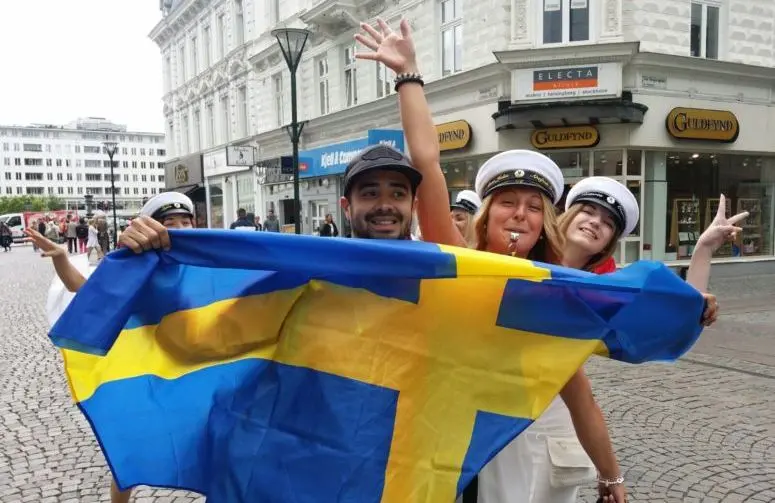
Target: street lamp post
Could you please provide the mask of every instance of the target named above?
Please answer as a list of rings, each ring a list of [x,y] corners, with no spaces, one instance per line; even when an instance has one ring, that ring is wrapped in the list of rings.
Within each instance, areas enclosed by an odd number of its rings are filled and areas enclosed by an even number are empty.
[[[276,37],[290,72],[292,122],[286,129],[292,142],[294,206],[295,234],[301,234],[301,206],[299,184],[299,164],[298,147],[304,123],[299,123],[297,117],[297,95],[296,72],[310,32],[304,29],[290,28],[280,28],[272,31],[272,35]]]
[[[113,249],[116,249],[117,245],[117,235],[118,231],[116,209],[115,190],[114,169],[113,158],[119,145],[114,141],[104,141],[103,144],[109,157],[110,163],[111,187],[113,218],[114,227],[113,234]]]

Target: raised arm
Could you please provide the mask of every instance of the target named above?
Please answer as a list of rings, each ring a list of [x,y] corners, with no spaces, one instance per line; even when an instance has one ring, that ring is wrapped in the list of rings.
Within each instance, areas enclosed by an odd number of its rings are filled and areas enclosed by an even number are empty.
[[[42,256],[51,258],[57,275],[69,292],[77,292],[83,285],[86,281],[86,279],[69,260],[66,250],[44,236],[34,229],[27,229],[25,232],[31,241],[35,243],[42,251]]]
[[[711,259],[714,253],[726,242],[734,242],[738,234],[742,229],[736,225],[750,216],[748,212],[740,213],[726,219],[726,199],[722,193],[719,201],[719,205],[716,216],[709,226],[702,234],[698,240],[687,272],[686,281],[701,292],[707,292],[710,275]]]
[[[408,151],[414,165],[424,177],[417,194],[417,211],[421,233],[424,241],[457,246],[466,246],[465,242],[449,216],[449,199],[447,187],[440,165],[440,156],[438,138],[422,85],[418,80],[420,75],[415,53],[415,48],[407,19],[402,19],[400,26],[400,34],[395,33],[383,20],[378,20],[380,31],[362,22],[361,27],[368,36],[361,34],[355,36],[356,40],[373,52],[359,53],[355,56],[360,59],[375,61],[383,63],[400,77],[413,77],[401,83],[398,88],[398,96],[402,126],[406,137]]]

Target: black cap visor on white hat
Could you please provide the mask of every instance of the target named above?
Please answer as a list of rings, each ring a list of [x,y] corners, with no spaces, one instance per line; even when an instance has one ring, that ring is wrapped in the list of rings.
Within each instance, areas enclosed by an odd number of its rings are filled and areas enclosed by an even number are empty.
[[[574,203],[584,203],[595,204],[605,209],[611,214],[617,228],[617,233],[622,233],[625,228],[627,223],[625,210],[622,204],[612,196],[598,191],[591,191],[580,194],[575,198]]]
[[[477,206],[472,202],[465,199],[461,199],[450,206],[452,210],[456,209],[464,211],[471,214],[475,214],[478,210]]]
[[[377,170],[387,170],[399,172],[405,175],[409,180],[412,191],[415,192],[422,180],[422,176],[420,172],[413,167],[409,159],[402,153],[390,147],[383,145],[376,145],[365,149],[352,160],[345,171],[344,190],[345,196],[349,195],[355,181],[360,176],[370,171]]]
[[[495,190],[506,187],[511,187],[524,186],[537,189],[549,198],[550,202],[555,200],[555,191],[550,181],[544,176],[538,172],[527,169],[515,169],[517,170],[502,173],[488,182],[483,191],[482,196],[486,197],[492,194]]]
[[[169,216],[178,214],[183,215],[189,216],[193,218],[193,212],[188,208],[184,205],[180,203],[170,203],[164,205],[154,212],[152,216],[153,219],[160,221]]]

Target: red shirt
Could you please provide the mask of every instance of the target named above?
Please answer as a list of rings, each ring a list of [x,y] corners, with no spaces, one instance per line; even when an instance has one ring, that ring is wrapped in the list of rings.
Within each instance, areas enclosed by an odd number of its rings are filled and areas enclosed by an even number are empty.
[[[596,274],[604,274],[614,272],[616,271],[616,265],[615,261],[612,256],[608,258],[608,259],[592,271]]]

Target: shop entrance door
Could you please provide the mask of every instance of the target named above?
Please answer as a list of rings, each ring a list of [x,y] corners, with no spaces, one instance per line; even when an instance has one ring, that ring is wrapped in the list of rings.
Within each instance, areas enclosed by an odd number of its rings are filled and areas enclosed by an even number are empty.
[[[325,222],[325,217],[328,213],[328,201],[311,201],[311,217],[312,231],[314,235],[319,235],[321,225]]]

